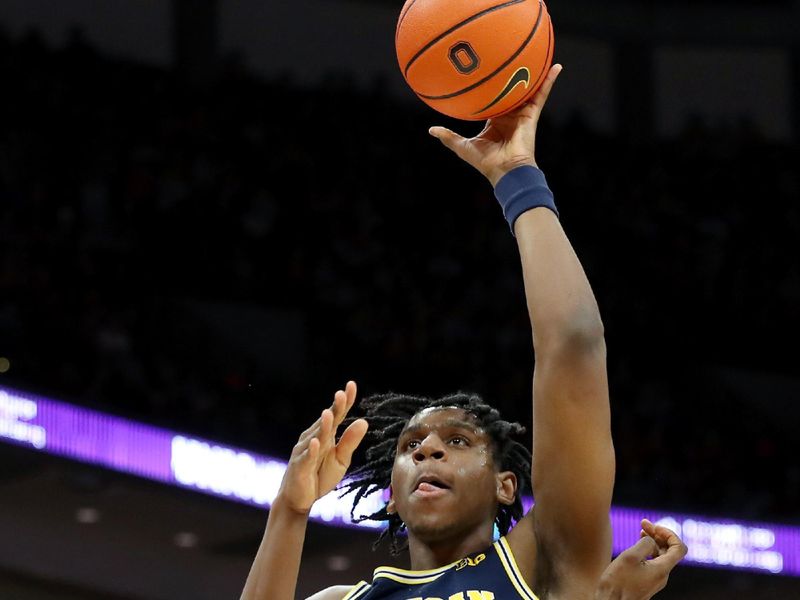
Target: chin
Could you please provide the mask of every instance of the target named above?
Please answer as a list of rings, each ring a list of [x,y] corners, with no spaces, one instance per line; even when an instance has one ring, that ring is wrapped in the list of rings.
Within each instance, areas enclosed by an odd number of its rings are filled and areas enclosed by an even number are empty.
[[[448,540],[458,533],[461,524],[450,519],[440,514],[429,514],[415,520],[413,524],[406,523],[409,534],[424,543],[434,543]]]

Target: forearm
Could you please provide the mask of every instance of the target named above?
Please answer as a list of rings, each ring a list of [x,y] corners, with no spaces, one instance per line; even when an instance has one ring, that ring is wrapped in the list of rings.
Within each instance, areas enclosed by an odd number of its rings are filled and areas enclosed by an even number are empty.
[[[285,507],[278,496],[272,506],[269,516],[265,533],[250,571],[240,600],[294,600],[297,581],[308,517]]]
[[[597,303],[585,273],[556,215],[548,208],[536,208],[522,214],[516,221],[514,229],[522,263],[526,299],[533,332],[534,346],[540,349],[571,342],[598,342],[603,340],[603,327]]]

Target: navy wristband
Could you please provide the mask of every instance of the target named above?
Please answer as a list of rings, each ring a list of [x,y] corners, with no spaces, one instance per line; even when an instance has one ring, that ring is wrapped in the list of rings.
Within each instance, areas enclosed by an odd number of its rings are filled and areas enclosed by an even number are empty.
[[[525,165],[514,169],[504,175],[498,182],[495,187],[494,193],[501,206],[504,215],[509,224],[513,236],[515,222],[520,215],[529,210],[539,207],[546,207],[553,211],[558,218],[559,214],[555,204],[553,194],[547,184],[544,173],[536,167],[529,165]]]

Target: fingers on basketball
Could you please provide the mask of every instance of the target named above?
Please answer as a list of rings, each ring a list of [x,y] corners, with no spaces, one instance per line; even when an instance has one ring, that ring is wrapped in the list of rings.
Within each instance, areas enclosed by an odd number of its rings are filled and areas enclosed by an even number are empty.
[[[555,64],[550,69],[543,83],[531,101],[522,108],[527,111],[541,112],[545,105],[554,86],[556,81],[563,70],[562,64]]]
[[[454,151],[456,151],[456,146],[464,141],[465,138],[447,128],[439,126],[434,126],[429,129],[429,133],[434,137],[440,140],[445,146]]]

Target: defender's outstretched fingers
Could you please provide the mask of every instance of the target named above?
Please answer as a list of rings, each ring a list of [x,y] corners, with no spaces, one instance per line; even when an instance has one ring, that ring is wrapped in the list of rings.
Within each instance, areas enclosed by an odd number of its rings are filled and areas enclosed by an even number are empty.
[[[343,416],[346,412],[347,397],[345,391],[339,390],[335,393],[333,402],[330,408],[333,418],[334,426],[337,427],[339,423],[343,420]]]
[[[298,445],[302,443],[307,443],[310,438],[316,437],[319,433],[321,427],[325,413],[325,411],[330,409],[326,409],[321,412],[320,417],[306,430],[301,434],[298,441]]]
[[[290,461],[302,461],[308,459],[309,450],[311,446],[311,442],[315,440],[317,441],[317,447],[319,441],[316,436],[310,437],[305,440],[299,440],[293,449],[290,457]]]
[[[342,435],[336,447],[336,458],[342,466],[349,467],[354,452],[363,440],[368,430],[368,422],[363,419],[358,419],[348,426]]]
[[[314,423],[301,433],[298,439],[299,441],[303,441],[307,439],[314,434],[319,427],[321,420],[321,415]]]
[[[333,412],[329,409],[325,409],[322,415],[319,433],[316,437],[320,443],[320,450],[326,452],[331,448],[334,442],[334,436],[335,432]]]
[[[355,403],[357,395],[357,383],[351,380],[346,383],[345,390],[346,398],[347,400],[345,412],[345,416],[353,406]]]
[[[341,390],[336,393],[332,410],[334,410],[334,429],[343,423],[347,415],[355,403],[357,391],[357,387],[355,381],[348,381],[344,391]]]
[[[320,447],[320,443],[318,438],[312,438],[303,454],[301,456],[299,460],[307,464],[315,464],[319,455]]]
[[[337,391],[334,397],[334,401],[331,407],[334,415],[334,427],[337,428],[345,419],[350,410],[355,403],[357,392],[357,386],[355,382],[351,380],[347,382],[344,390]]]
[[[310,440],[316,438],[319,432],[320,425],[322,421],[322,414],[309,428],[302,433],[294,447],[291,454],[291,458],[296,458],[303,454],[308,448]]]

